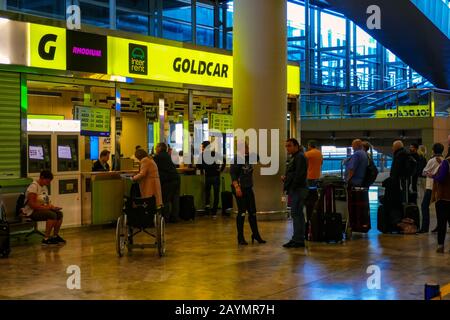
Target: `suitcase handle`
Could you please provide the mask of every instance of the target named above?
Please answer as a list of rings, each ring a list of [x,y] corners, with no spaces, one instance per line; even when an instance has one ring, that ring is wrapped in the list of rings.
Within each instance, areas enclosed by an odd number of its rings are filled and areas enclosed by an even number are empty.
[[[323,199],[324,203],[323,203],[325,211],[324,213],[336,213],[335,193],[335,187],[332,185],[328,185],[326,186],[325,186],[323,191],[324,193]],[[330,202],[331,208],[331,212],[328,212],[328,205],[327,203],[328,193],[331,193],[331,204]]]

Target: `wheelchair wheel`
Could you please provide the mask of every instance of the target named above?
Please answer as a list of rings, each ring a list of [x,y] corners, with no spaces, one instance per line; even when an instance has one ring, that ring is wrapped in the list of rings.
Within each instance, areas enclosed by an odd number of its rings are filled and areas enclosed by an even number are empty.
[[[124,254],[125,248],[127,245],[128,231],[126,215],[122,215],[118,218],[117,222],[116,231],[116,249],[117,253],[121,258]]]
[[[160,214],[158,213],[154,216],[156,216],[156,221],[155,225],[156,233],[156,239],[158,251],[160,257],[164,256],[165,252],[165,224],[164,217]]]

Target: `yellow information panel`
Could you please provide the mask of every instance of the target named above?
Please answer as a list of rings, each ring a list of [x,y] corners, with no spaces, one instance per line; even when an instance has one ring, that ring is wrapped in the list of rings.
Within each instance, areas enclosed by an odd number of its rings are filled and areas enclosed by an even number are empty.
[[[411,106],[399,106],[398,113],[398,117],[434,117],[434,111],[432,111],[430,115],[430,109],[429,105],[415,105]],[[375,111],[375,118],[393,118],[397,117],[397,109],[392,109],[390,110],[381,110]]]
[[[232,115],[222,114],[213,113],[212,112],[211,117],[210,129],[214,129],[219,131],[223,133],[227,133],[225,132],[230,129],[232,130],[233,128],[233,119]]]
[[[66,29],[56,27],[33,24],[29,24],[29,66],[36,67],[61,70],[66,70]]]
[[[287,68],[287,77],[288,75],[287,84],[287,93],[289,94],[296,95],[300,95],[300,69],[298,66],[288,65]]]

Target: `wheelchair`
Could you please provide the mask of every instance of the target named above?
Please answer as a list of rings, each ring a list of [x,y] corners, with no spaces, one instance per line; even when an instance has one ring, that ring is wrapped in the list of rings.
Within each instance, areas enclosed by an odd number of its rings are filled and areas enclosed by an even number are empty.
[[[156,209],[156,201],[155,197],[145,198],[133,198],[124,198],[124,205],[122,213],[117,220],[116,233],[116,250],[119,257],[123,256],[126,248],[130,254],[134,248],[138,248],[142,249],[147,248],[157,248],[159,256],[161,257],[165,255],[165,222],[160,209]],[[156,239],[154,243],[146,243],[138,244],[134,243],[134,237],[141,232],[143,232]],[[155,229],[152,233],[147,229]]]

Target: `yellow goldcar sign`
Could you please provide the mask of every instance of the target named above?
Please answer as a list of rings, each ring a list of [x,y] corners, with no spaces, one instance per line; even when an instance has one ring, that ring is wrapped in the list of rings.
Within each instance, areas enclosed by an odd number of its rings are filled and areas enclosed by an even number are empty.
[[[66,29],[62,28],[33,24],[29,24],[29,61],[28,66],[61,70],[66,70]]]
[[[108,37],[108,74],[162,81],[217,87],[232,88],[233,80],[233,56],[214,53],[177,47],[137,41],[113,37]],[[287,69],[288,79],[288,93],[300,95],[300,67],[289,65]],[[118,57],[113,59],[110,57]]]
[[[413,105],[411,106],[399,106],[398,111],[398,117],[434,117],[434,110],[432,110],[430,115],[430,109],[429,105]],[[375,111],[375,118],[393,118],[397,117],[397,109],[392,109],[390,110],[381,110]]]
[[[233,57],[229,55],[145,42],[107,36],[108,66],[107,73],[110,75],[196,85],[228,88],[232,88],[233,80]],[[34,67],[63,70],[67,70],[66,51],[66,29],[29,23],[28,28],[29,38],[28,49],[28,60],[27,65]],[[287,88],[288,94],[300,95],[300,67],[288,65],[287,70]]]

